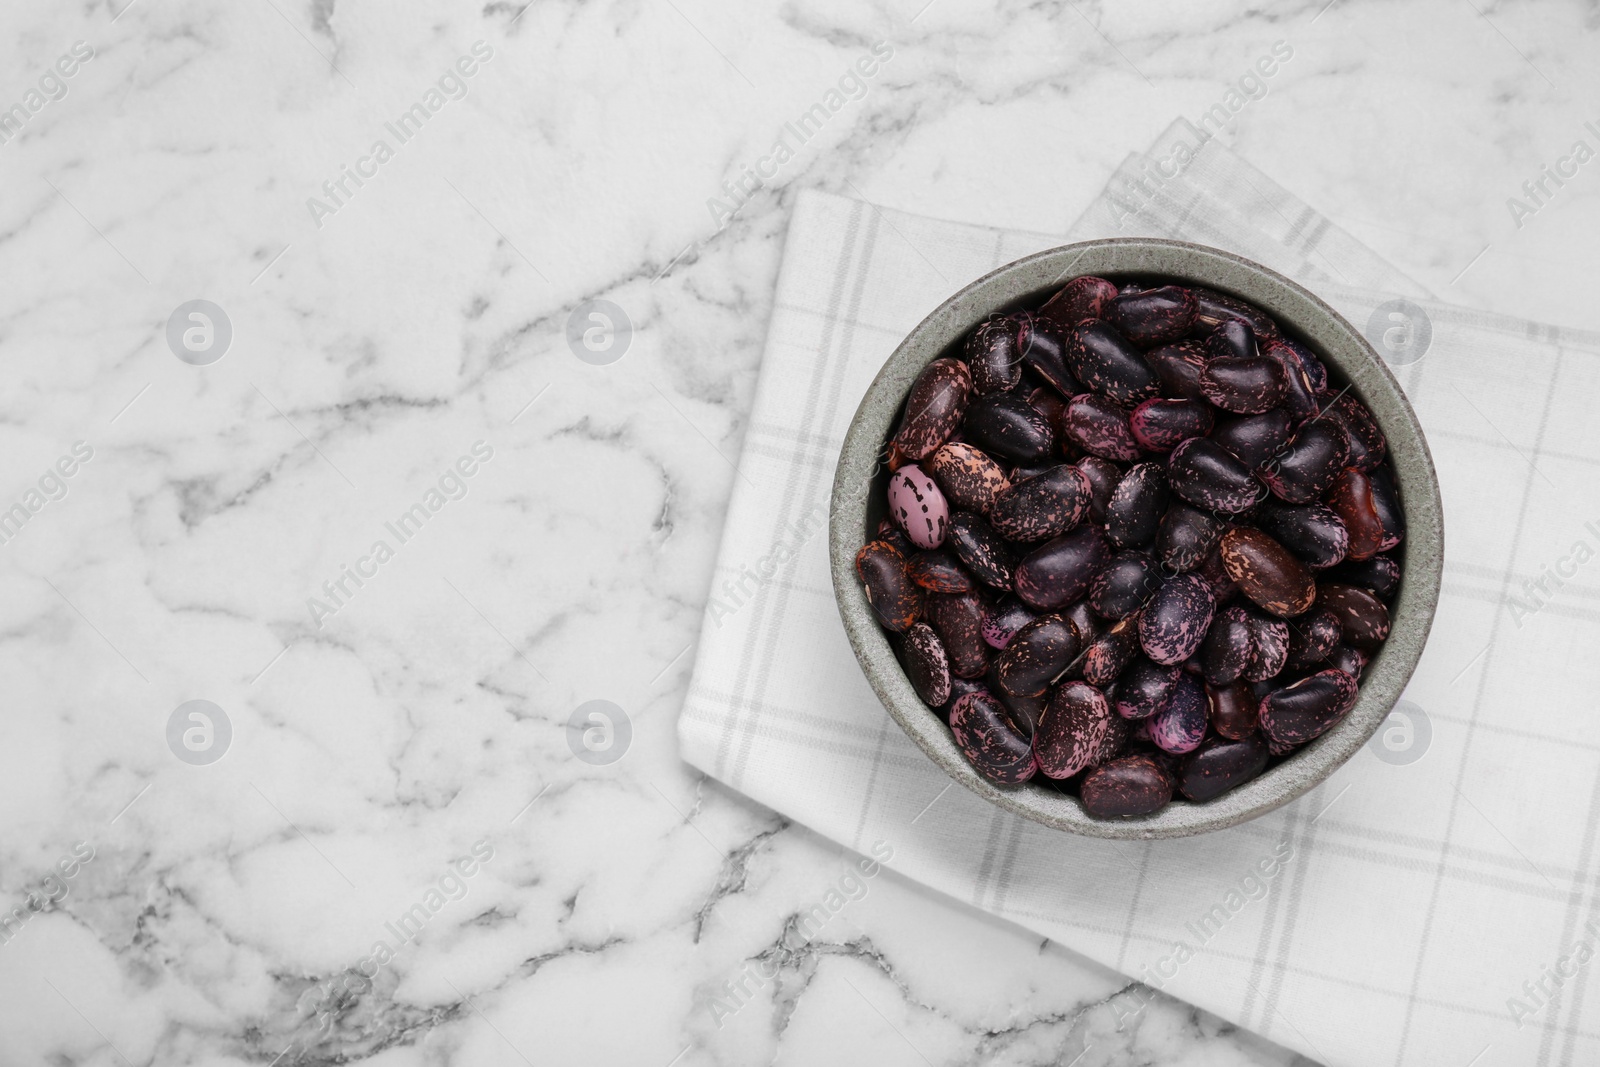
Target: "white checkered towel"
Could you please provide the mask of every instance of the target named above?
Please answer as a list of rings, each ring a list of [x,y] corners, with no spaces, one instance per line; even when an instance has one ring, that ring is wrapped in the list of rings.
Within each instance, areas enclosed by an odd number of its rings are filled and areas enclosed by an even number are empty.
[[[1199,148],[1181,123],[1147,155],[1128,161],[1068,239],[931,220],[824,195],[802,194],[791,225],[762,370],[680,732],[685,759],[734,788],[854,849],[891,841],[897,870],[1335,1067],[1401,1064],[1600,1063],[1600,1014],[1592,1010],[1596,831],[1600,824],[1600,739],[1592,729],[1600,685],[1600,421],[1592,416],[1600,385],[1600,337],[1445,306],[1214,141]],[[1443,591],[1431,641],[1400,708],[1373,742],[1319,788],[1289,807],[1232,830],[1182,840],[1133,843],[1082,839],[1009,815],[950,782],[887,716],[858,669],[838,617],[826,557],[826,516],[835,463],[845,429],[871,379],[904,335],[943,299],[993,267],[1073,238],[1164,235],[1217,245],[1261,261],[1311,286],[1387,351],[1430,439],[1442,486],[1448,536]],[[1194,155],[1178,178],[1150,177],[1185,137]],[[1138,1010],[1134,991],[1116,1009]]]

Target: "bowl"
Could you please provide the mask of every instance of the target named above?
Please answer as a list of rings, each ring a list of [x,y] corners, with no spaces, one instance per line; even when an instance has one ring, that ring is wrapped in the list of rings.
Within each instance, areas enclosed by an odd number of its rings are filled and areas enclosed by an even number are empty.
[[[1057,829],[1099,838],[1148,839],[1189,836],[1233,826],[1287,804],[1324,780],[1368,741],[1397,701],[1420,657],[1437,607],[1442,565],[1442,511],[1436,473],[1418,420],[1388,368],[1358,330],[1308,289],[1259,264],[1214,248],[1177,241],[1139,238],[1095,240],[1044,251],[1001,267],[967,286],[933,311],[901,342],[870,386],[846,432],[833,486],[830,517],[830,564],[842,622],[861,668],[889,714],[951,779],[1006,810]],[[1366,668],[1356,704],[1334,728],[1244,785],[1202,804],[1177,799],[1154,815],[1114,820],[1093,820],[1075,798],[1037,778],[1017,788],[999,788],[979,776],[962,755],[944,722],[918,698],[870,607],[854,570],[854,558],[887,512],[884,450],[913,382],[926,364],[943,356],[958,355],[969,331],[990,315],[1040,303],[1071,278],[1081,274],[1126,279],[1145,277],[1208,287],[1254,303],[1315,352],[1338,380],[1369,408],[1385,434],[1408,529],[1400,548],[1403,576],[1391,609],[1391,636]]]

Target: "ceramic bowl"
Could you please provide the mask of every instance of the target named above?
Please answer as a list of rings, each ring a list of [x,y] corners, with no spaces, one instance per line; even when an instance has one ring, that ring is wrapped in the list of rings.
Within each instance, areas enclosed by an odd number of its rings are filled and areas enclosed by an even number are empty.
[[[933,761],[961,785],[1005,809],[1054,828],[1101,838],[1144,839],[1188,836],[1236,825],[1293,801],[1325,779],[1368,741],[1396,702],[1420,658],[1436,608],[1441,576],[1443,527],[1437,476],[1418,420],[1388,368],[1357,329],[1306,288],[1258,264],[1212,247],[1159,239],[1107,239],[1056,248],[1013,262],[975,281],[940,305],[898,346],[868,390],[847,431],[835,476],[830,517],[830,563],[842,621],[861,668],[888,712]],[[1202,804],[1177,799],[1151,816],[1110,821],[1089,818],[1076,798],[1039,779],[1016,788],[997,788],[978,775],[966,761],[943,722],[916,695],[875,617],[854,571],[854,558],[886,513],[885,444],[897,424],[906,394],[924,366],[938,357],[958,355],[968,331],[991,314],[1039,304],[1071,277],[1094,274],[1117,281],[1139,277],[1199,285],[1236,296],[1265,310],[1323,360],[1333,378],[1367,405],[1385,433],[1407,522],[1407,536],[1398,550],[1405,570],[1392,610],[1392,635],[1367,667],[1355,706],[1338,725],[1245,785]]]

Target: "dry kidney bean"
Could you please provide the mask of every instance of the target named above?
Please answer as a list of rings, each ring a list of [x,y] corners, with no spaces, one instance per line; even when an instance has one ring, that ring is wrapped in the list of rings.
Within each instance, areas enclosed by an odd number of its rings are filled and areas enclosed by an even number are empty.
[[[935,631],[926,622],[917,622],[906,632],[901,649],[903,663],[907,676],[921,699],[931,706],[938,706],[946,702],[950,694],[951,679],[946,652]]]
[[[1109,460],[1130,461],[1138,459],[1141,453],[1139,445],[1133,436],[1129,420],[1129,410],[1102,396],[1090,392],[1075,396],[1068,404],[1061,419],[1061,433],[1064,438],[1091,455]]]
[[[1010,485],[1001,466],[975,446],[961,442],[951,442],[943,445],[928,457],[924,464],[926,470],[940,486],[948,502],[958,509],[984,514],[988,511],[996,496]]]
[[[1019,785],[1033,776],[1036,770],[1031,743],[999,699],[986,692],[976,692],[963,697],[953,705],[949,714],[949,724],[953,738],[975,770],[988,781],[998,785]]]
[[[997,495],[988,515],[991,526],[1003,537],[1017,542],[1034,542],[1054,537],[1076,526],[1087,513],[1091,492],[1088,479],[1078,468],[1063,464],[1015,483]]]
[[[1258,727],[1259,715],[1259,701],[1251,686],[1243,682],[1236,682],[1226,685],[1207,685],[1208,715],[1212,727],[1219,736],[1232,740],[1242,740],[1254,734]]]
[[[1159,452],[1168,451],[1189,438],[1204,437],[1213,431],[1214,417],[1212,407],[1203,400],[1159,398],[1146,399],[1134,408],[1129,418],[1130,431],[1137,444],[1145,450]]]
[[[1150,740],[1162,750],[1174,754],[1188,753],[1199,747],[1205,737],[1208,724],[1208,703],[1202,683],[1187,671],[1180,671],[1172,693],[1168,700],[1147,723],[1147,733]]]
[[[1037,610],[1054,611],[1066,607],[1084,595],[1092,578],[1109,561],[1110,551],[1102,532],[1092,525],[1082,527],[1048,541],[1025,557],[1015,571],[1015,591],[1025,604]]]
[[[1150,718],[1164,706],[1172,695],[1182,669],[1175,665],[1160,665],[1141,655],[1136,655],[1122,671],[1115,689],[1115,709],[1122,718],[1136,721]]]
[[[1289,503],[1304,504],[1318,500],[1324,495],[1345,467],[1349,452],[1348,436],[1342,427],[1330,420],[1319,420],[1306,423],[1287,448],[1277,455],[1264,471],[1262,477],[1274,494]]]
[[[963,427],[964,436],[967,441],[993,454],[1017,463],[1031,463],[1048,460],[1055,445],[1055,435],[1045,417],[1023,398],[1011,393],[1001,393],[977,398],[969,407]]]
[[[875,541],[863,547],[856,556],[856,570],[865,588],[866,594],[881,624],[891,632],[904,633],[916,622],[922,611],[922,592],[910,576],[905,558],[891,545],[882,541]]]
[[[1237,740],[1231,740],[1220,737],[1210,739],[1190,756],[1179,768],[1177,789],[1190,801],[1202,802],[1215,798],[1258,776],[1265,768],[1270,756],[1267,741],[1256,734]]]
[[[1149,754],[1138,753],[1113,759],[1088,773],[1080,787],[1080,798],[1085,811],[1092,817],[1106,819],[1154,814],[1171,801],[1174,784],[1171,774]]]
[[[1149,599],[1159,583],[1159,568],[1153,560],[1141,553],[1125,552],[1119,554],[1092,579],[1088,593],[1088,602],[1093,611],[1108,620],[1119,620],[1133,614]]]
[[[1282,368],[1276,360],[1261,356],[1228,356],[1210,358],[1201,374],[1200,383],[1204,397],[1219,409],[1242,414],[1259,414],[1277,406],[1287,394],[1288,384]]]
[[[1071,281],[1046,304],[994,317],[973,328],[958,357],[932,361],[918,377],[887,451],[889,514],[857,558],[857,571],[920,697],[947,720],[959,746],[987,781],[1015,786],[1037,772],[1072,781],[1085,813],[1100,819],[1150,814],[1171,800],[1175,784],[1190,803],[1205,804],[1338,723],[1354,703],[1366,664],[1389,634],[1388,599],[1400,585],[1400,561],[1386,552],[1403,542],[1405,519],[1383,435],[1370,410],[1329,377],[1326,365],[1258,309],[1220,292],[1084,277]]]
[[[1107,304],[1118,295],[1117,286],[1108,280],[1092,276],[1082,276],[1069,282],[1041,307],[1039,314],[1069,329],[1083,320],[1101,317]]]
[[[1324,583],[1318,588],[1316,603],[1337,616],[1344,642],[1364,651],[1372,652],[1387,639],[1390,628],[1389,612],[1382,602],[1366,590],[1353,586],[1334,583]]]
[[[1107,321],[1129,340],[1138,345],[1149,347],[1174,341],[1189,333],[1198,312],[1198,301],[1194,293],[1185,288],[1167,285],[1130,294],[1125,291],[1106,304],[1104,315]]]
[[[1205,580],[1196,574],[1178,574],[1161,584],[1140,615],[1140,643],[1146,655],[1157,664],[1178,664],[1190,658],[1199,648],[1211,623],[1215,607],[1214,596]]]
[[[984,633],[985,620],[983,603],[978,596],[968,593],[931,595],[926,600],[925,615],[944,645],[952,674],[969,679],[980,679],[988,669],[992,653]]]
[[[1036,618],[1035,614],[1027,609],[1015,596],[1008,595],[984,608],[982,624],[982,635],[987,644],[996,649],[1004,649],[1018,630]]]
[[[1015,555],[1005,541],[984,520],[969,512],[957,512],[951,519],[948,535],[948,540],[958,559],[983,584],[1002,590],[1011,589],[1016,567]]]
[[[1260,505],[1250,514],[1250,520],[1261,530],[1295,554],[1308,566],[1314,569],[1322,569],[1336,565],[1344,559],[1348,550],[1348,533],[1335,511],[1319,502],[1302,505],[1291,505],[1269,500]]]
[[[1262,498],[1265,490],[1252,472],[1231,453],[1207,438],[1192,438],[1178,445],[1168,459],[1168,478],[1174,493],[1196,507],[1224,514],[1232,514],[1246,510]]]
[[[1315,583],[1309,568],[1287,549],[1260,530],[1237,526],[1224,534],[1220,544],[1222,559],[1230,576],[1245,596],[1269,613],[1286,618],[1301,614],[1310,607],[1316,593]]]
[[[1102,755],[1115,724],[1105,695],[1096,687],[1080,681],[1069,681],[1059,687],[1048,702],[1033,738],[1034,755],[1041,774],[1054,779],[1067,779],[1095,764]]]
[[[1216,549],[1227,526],[1225,522],[1213,514],[1180,502],[1174,502],[1162,520],[1157,537],[1157,555],[1168,568],[1178,572],[1188,572],[1201,566],[1207,557]]]
[[[1018,696],[1037,696],[1045,692],[1049,685],[1072,661],[1080,650],[1080,639],[1074,624],[1059,615],[1052,614],[1039,617],[1018,630],[995,662],[996,683],[1001,691]]]
[[[934,482],[918,465],[911,463],[894,472],[889,479],[888,500],[890,512],[914,544],[923,549],[937,548],[943,543],[949,519],[949,508],[942,493]]]
[[[1022,362],[1018,349],[1018,339],[1016,325],[999,317],[980,324],[969,336],[966,344],[965,357],[970,369],[974,391],[980,395],[1009,390],[1015,387],[1021,379]]]
[[[1141,463],[1130,468],[1120,479],[1105,509],[1106,536],[1113,546],[1121,548],[1139,547],[1152,543],[1159,529],[1161,519],[1168,507],[1170,495],[1164,467],[1157,463]]]
[[[921,373],[908,394],[904,416],[894,440],[895,446],[911,461],[921,460],[945,442],[961,424],[967,410],[972,384],[969,367],[960,360],[945,358],[932,361]]]
[[[1130,406],[1159,392],[1159,380],[1140,352],[1108,323],[1096,320],[1081,322],[1069,334],[1066,358],[1075,376],[1088,389],[1118,404]]]
[[[1260,414],[1235,416],[1219,420],[1210,436],[1211,440],[1232,454],[1252,470],[1262,467],[1282,450],[1289,442],[1292,430],[1291,420],[1284,408],[1274,408]]]
[[[1355,702],[1358,690],[1356,679],[1341,670],[1330,668],[1282,688],[1273,690],[1262,699],[1260,707],[1260,728],[1268,737],[1281,743],[1302,744],[1323,734],[1348,712]]]

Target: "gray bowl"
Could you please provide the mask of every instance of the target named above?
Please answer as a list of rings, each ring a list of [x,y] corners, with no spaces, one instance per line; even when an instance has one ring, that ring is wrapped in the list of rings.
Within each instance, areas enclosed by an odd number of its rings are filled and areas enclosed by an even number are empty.
[[[1107,239],[1044,251],[995,270],[945,301],[902,341],[869,388],[846,434],[834,481],[830,520],[830,563],[844,629],[866,676],[892,718],[955,781],[1009,811],[1061,830],[1102,838],[1146,839],[1188,836],[1236,825],[1290,802],[1316,786],[1367,742],[1397,701],[1420,657],[1436,608],[1442,569],[1442,512],[1438,485],[1429,450],[1414,412],[1382,360],[1351,324],[1304,287],[1258,264],[1214,248],[1160,239]],[[941,356],[958,354],[967,332],[989,315],[1039,303],[1071,277],[1085,274],[1112,277],[1147,276],[1204,286],[1236,296],[1265,310],[1308,345],[1372,412],[1386,436],[1409,529],[1400,549],[1405,572],[1392,611],[1392,635],[1366,669],[1356,705],[1336,727],[1245,785],[1201,805],[1179,799],[1152,816],[1107,821],[1089,818],[1077,799],[1038,779],[1017,788],[1001,789],[981,778],[964,758],[943,722],[916,696],[868,602],[854,570],[854,557],[885,513],[887,473],[880,460],[908,391],[924,365]]]

